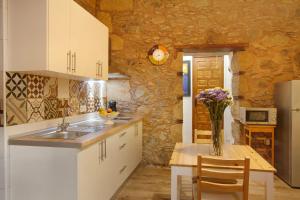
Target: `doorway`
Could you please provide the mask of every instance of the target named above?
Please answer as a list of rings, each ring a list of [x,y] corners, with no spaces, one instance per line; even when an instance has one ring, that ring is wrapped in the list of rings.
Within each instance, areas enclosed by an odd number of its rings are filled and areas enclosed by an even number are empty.
[[[186,91],[186,83],[190,84],[190,93],[184,92],[183,103],[183,143],[192,143],[194,136],[195,132],[199,130],[203,131],[207,131],[211,130],[209,114],[207,109],[201,102],[197,102],[195,98],[201,91],[209,88],[220,87],[227,89],[231,94],[232,88],[232,75],[231,70],[232,52],[215,52],[211,53],[202,53],[184,54],[183,60],[184,66],[183,73],[184,71],[184,88]],[[231,128],[233,119],[230,106],[225,111],[223,120],[224,140],[225,143],[234,143],[232,133],[232,128]],[[188,76],[185,76],[185,72],[187,72],[185,64],[188,64],[190,68]],[[185,81],[189,77],[191,81]]]

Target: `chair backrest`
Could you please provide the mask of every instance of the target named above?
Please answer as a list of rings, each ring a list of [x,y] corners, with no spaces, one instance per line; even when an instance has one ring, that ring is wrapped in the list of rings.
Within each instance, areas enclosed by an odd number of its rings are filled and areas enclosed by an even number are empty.
[[[198,200],[201,200],[201,192],[241,192],[244,200],[248,200],[249,186],[249,177],[250,159],[246,158],[243,160],[229,160],[213,158],[208,157],[198,156],[198,166],[197,168],[198,176],[197,180]],[[231,181],[236,180],[238,181]]]
[[[211,141],[212,134],[210,130],[199,130],[195,129],[194,136],[194,143],[203,144],[209,144],[213,141]]]

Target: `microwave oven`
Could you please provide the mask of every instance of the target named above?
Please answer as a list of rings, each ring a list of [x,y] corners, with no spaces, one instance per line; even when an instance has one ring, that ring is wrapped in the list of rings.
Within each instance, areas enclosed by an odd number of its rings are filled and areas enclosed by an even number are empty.
[[[240,122],[243,124],[248,124],[267,125],[276,125],[277,121],[277,109],[275,108],[264,108],[246,107],[240,107]]]

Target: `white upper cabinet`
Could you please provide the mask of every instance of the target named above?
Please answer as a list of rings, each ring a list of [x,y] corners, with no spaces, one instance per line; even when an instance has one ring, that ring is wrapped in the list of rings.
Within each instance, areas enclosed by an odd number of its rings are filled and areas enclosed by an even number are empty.
[[[85,76],[99,79],[103,79],[107,80],[107,75],[106,75],[108,67],[108,28],[93,17],[86,11],[82,12],[82,7],[72,0],[71,5],[71,43],[72,55],[73,61],[75,55],[76,67],[75,65],[76,72]]]
[[[97,79],[107,80],[108,66],[108,28],[99,21],[93,16],[72,0],[11,0],[7,2],[9,8],[8,28],[8,71],[13,71],[28,72],[52,76],[63,75]]]
[[[49,54],[48,65],[48,70],[58,72],[67,73],[71,72],[70,67],[71,58],[70,55],[71,50],[70,49],[70,0],[50,0],[48,3],[48,13],[49,11],[48,18],[48,36],[49,40],[48,45]]]

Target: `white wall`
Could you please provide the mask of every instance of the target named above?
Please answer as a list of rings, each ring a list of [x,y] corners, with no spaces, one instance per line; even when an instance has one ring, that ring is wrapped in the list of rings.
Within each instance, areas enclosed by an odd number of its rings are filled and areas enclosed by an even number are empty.
[[[4,91],[4,72],[3,74],[4,68],[4,47],[7,41],[7,39],[6,32],[3,30],[6,30],[6,9],[7,4],[6,0],[0,0],[0,82],[1,80],[0,87],[0,93],[1,97],[0,97],[4,102],[2,102],[4,106],[4,104],[5,104]],[[5,161],[7,157],[5,156],[6,154],[6,138],[3,127],[0,127],[0,199],[3,200],[6,198],[5,192],[6,180],[5,170],[6,166],[6,162]]]
[[[232,126],[233,118],[231,112],[231,106],[227,107],[224,113],[224,142],[226,143],[233,144],[234,142],[234,140],[232,134]],[[231,70],[231,63],[233,54],[231,53],[227,55],[224,55],[224,89],[230,90],[229,91],[232,96],[232,80],[233,76]]]
[[[183,97],[183,129],[182,133],[183,133],[182,137],[183,139],[183,143],[192,143],[192,120],[193,116],[192,103],[193,103],[192,96],[192,79],[191,82],[191,96],[189,97]],[[192,58],[194,57],[190,56],[184,56],[183,59],[183,61],[190,60],[191,62],[191,78],[192,76],[192,65],[193,63]]]

